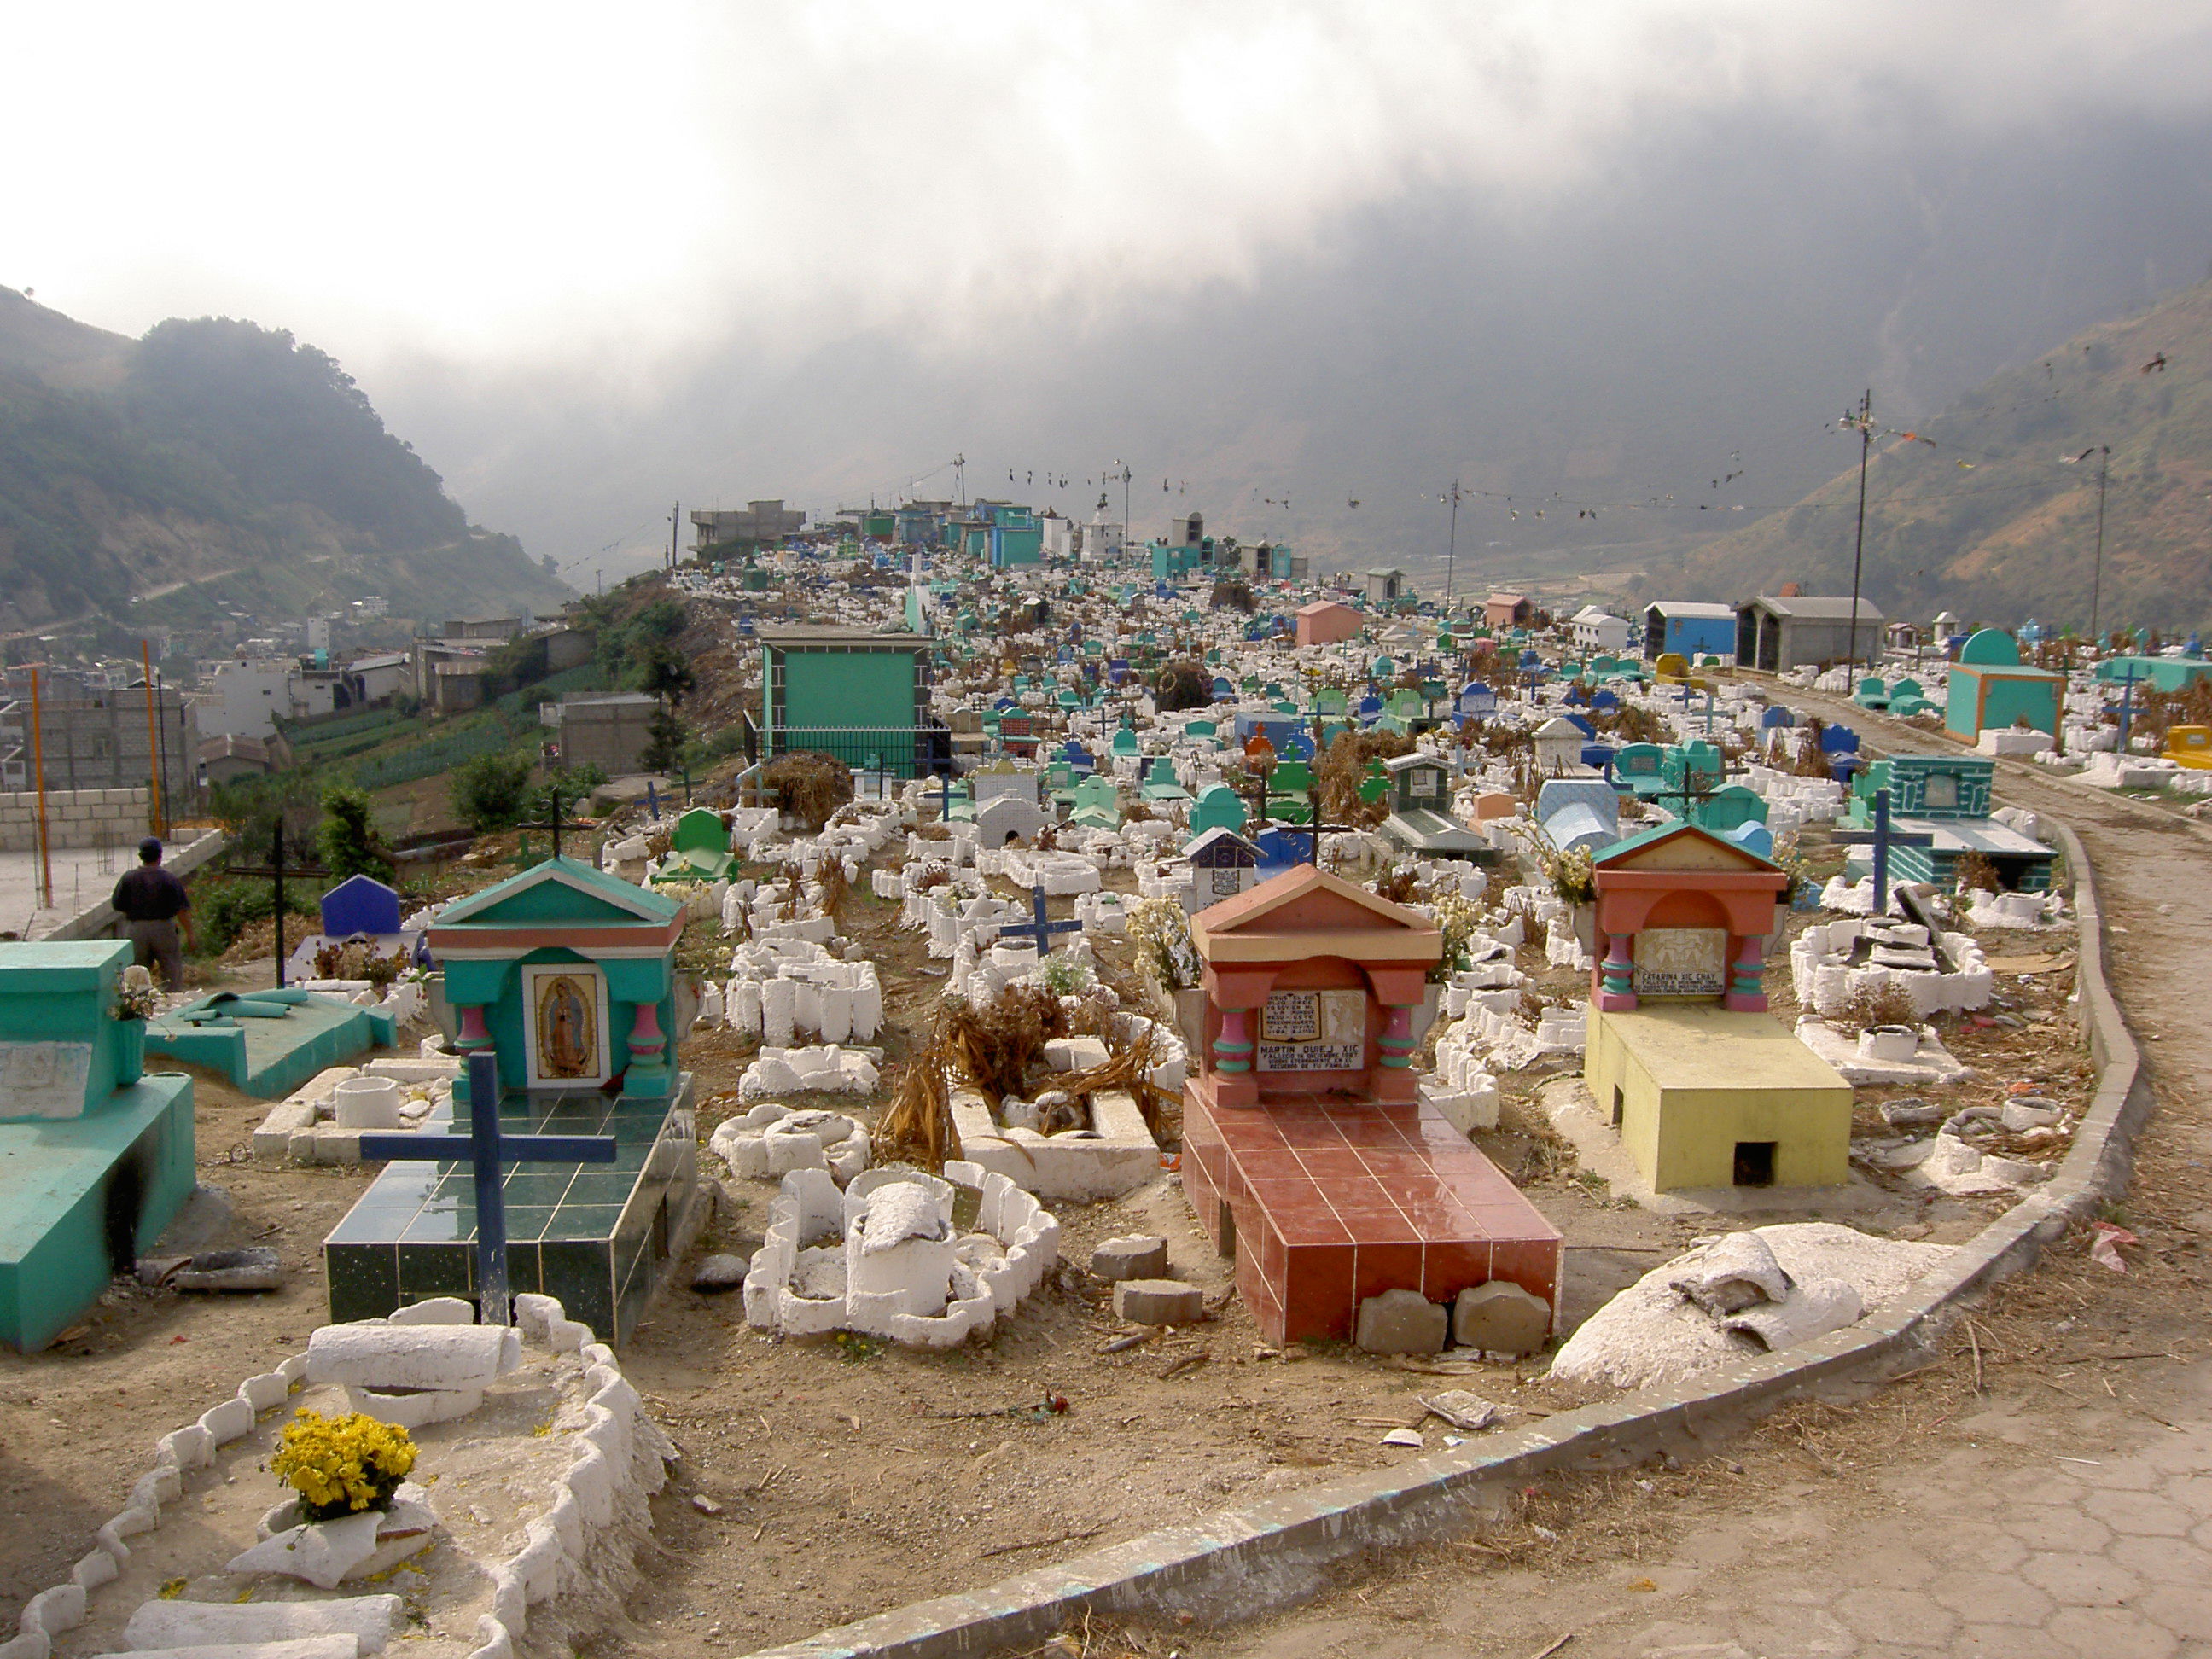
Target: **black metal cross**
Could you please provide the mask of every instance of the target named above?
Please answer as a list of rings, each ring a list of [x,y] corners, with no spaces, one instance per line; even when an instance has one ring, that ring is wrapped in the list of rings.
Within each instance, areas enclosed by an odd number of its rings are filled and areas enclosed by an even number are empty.
[[[543,830],[550,831],[553,858],[560,857],[560,841],[562,829],[580,827],[572,820],[564,827],[561,811],[561,790],[556,784],[549,784],[547,791],[550,799],[550,821],[520,823],[515,827],[520,830]]]
[[[1897,846],[1931,846],[1934,840],[1933,832],[1893,830],[1890,814],[1890,792],[1886,788],[1875,790],[1873,799],[1874,827],[1869,830],[1832,830],[1832,841],[1845,844],[1871,844],[1873,848],[1873,915],[1879,917],[1887,914],[1889,850]]]
[[[467,1060],[470,1122],[466,1134],[362,1133],[359,1149],[362,1160],[423,1160],[466,1162],[471,1168],[477,1220],[477,1275],[482,1324],[504,1326],[512,1322],[507,1286],[502,1162],[612,1163],[617,1156],[617,1140],[611,1135],[588,1136],[501,1133],[499,1123],[500,1086],[495,1058],[489,1053],[476,1052]]]
[[[1320,780],[1316,773],[1309,788],[1310,821],[1308,825],[1285,826],[1294,830],[1310,830],[1311,836],[1310,863],[1318,869],[1321,839],[1324,832],[1356,833],[1364,830],[1364,825],[1335,825],[1324,823]]]
[[[286,865],[283,820],[280,813],[273,830],[271,863],[264,866],[228,866],[230,874],[249,877],[264,877],[271,879],[275,925],[276,983],[280,989],[285,983],[286,958],[284,882],[287,875],[316,878],[328,877],[330,871],[314,865]]]
[[[1057,922],[1048,920],[1046,895],[1041,884],[1032,887],[1033,921],[1027,923],[1000,924],[1000,936],[1016,935],[1033,938],[1041,960],[1051,951],[1051,935],[1080,930],[1082,924],[1076,918]]]

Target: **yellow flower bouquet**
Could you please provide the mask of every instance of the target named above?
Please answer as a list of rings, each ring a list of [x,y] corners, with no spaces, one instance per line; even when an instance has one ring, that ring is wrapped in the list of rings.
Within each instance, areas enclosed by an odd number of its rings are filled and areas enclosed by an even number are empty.
[[[302,1408],[283,1432],[280,1447],[270,1463],[270,1472],[297,1491],[301,1517],[307,1522],[331,1520],[358,1511],[388,1509],[398,1486],[415,1464],[417,1449],[406,1431],[357,1412],[327,1419],[313,1410]]]

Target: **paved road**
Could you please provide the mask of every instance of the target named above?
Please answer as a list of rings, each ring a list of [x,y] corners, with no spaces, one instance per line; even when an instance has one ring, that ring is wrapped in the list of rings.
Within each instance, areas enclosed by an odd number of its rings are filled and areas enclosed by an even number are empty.
[[[1960,1389],[1939,1415],[1906,1384],[1877,1393],[1826,1440],[1798,1420],[1754,1437],[1725,1461],[1584,1492],[1585,1515],[1568,1517],[1540,1569],[1444,1548],[1408,1554],[1285,1618],[1187,1638],[1187,1651],[1280,1659],[1541,1654],[1563,1636],[1560,1659],[1739,1659],[1743,1656],[1972,1655],[1984,1659],[2212,1657],[2212,1363],[2207,1363],[2207,1237],[2212,1237],[2212,1039],[2205,1032],[2203,987],[2212,981],[2212,852],[2201,829],[2169,813],[2001,768],[2000,797],[2074,823],[2089,851],[2108,915],[2112,981],[2160,1097],[2123,1216],[2146,1246],[2124,1280],[2064,1253],[2005,1296],[2013,1356],[1990,1351],[1987,1393]],[[1788,696],[1902,750],[1927,745],[1830,700]]]

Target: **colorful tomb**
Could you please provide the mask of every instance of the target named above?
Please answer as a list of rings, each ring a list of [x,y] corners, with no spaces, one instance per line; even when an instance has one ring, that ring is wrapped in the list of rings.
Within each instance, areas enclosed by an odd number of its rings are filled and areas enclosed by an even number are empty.
[[[1983,729],[2026,726],[2050,734],[2057,733],[2066,681],[2063,673],[2021,665],[2017,641],[2000,630],[1984,629],[1969,637],[1948,672],[1945,729],[1967,744],[1976,743]]]
[[[1600,854],[1595,864],[1596,928],[1607,949],[1594,971],[1584,1080],[1652,1190],[1737,1186],[1828,1187],[1847,1181],[1852,1092],[1848,1083],[1769,1014],[1762,985],[1765,939],[1773,933],[1788,877],[1769,860],[1697,826],[1677,822],[1622,842]]]
[[[1509,1280],[1556,1307],[1561,1237],[1494,1166],[1437,1111],[1419,1102],[1410,1057],[1434,1003],[1426,973],[1441,958],[1441,936],[1423,917],[1306,864],[1198,914],[1192,940],[1205,964],[1203,1066],[1185,1088],[1184,1190],[1218,1251],[1235,1257],[1237,1288],[1269,1341],[1348,1338],[1362,1301],[1391,1289],[1413,1289],[1437,1303],[1493,1279]]]
[[[127,942],[0,943],[0,1342],[26,1352],[42,1348],[81,1316],[161,1233],[195,1185],[192,1080],[180,1073],[142,1074],[143,1034],[137,1023],[114,1018],[118,978],[132,957]]]
[[[1870,763],[1855,776],[1843,827],[1863,830],[1873,829],[1875,793],[1888,789],[1892,831],[1929,836],[1927,845],[1892,842],[1887,856],[1891,882],[1926,882],[1948,888],[1956,881],[1956,864],[1967,852],[1978,853],[1989,860],[2002,889],[2038,893],[2048,890],[2056,850],[1990,817],[1996,761],[1989,757],[1948,755],[1895,756]],[[1854,854],[1846,872],[1870,866],[1871,849]]]
[[[693,1218],[697,1160],[690,1074],[676,1072],[675,946],[685,920],[684,904],[562,856],[447,908],[428,932],[458,1021],[457,1050],[494,1053],[499,1065],[502,1133],[613,1134],[618,1145],[613,1164],[514,1164],[504,1174],[509,1289],[558,1295],[572,1315],[616,1341],[627,1340],[665,1259],[679,1248]],[[475,1294],[473,1175],[465,1163],[391,1163],[324,1243],[332,1320],[368,1318],[433,1296]],[[425,1128],[459,1133],[477,1108],[459,1086],[450,1121],[433,1117]]]

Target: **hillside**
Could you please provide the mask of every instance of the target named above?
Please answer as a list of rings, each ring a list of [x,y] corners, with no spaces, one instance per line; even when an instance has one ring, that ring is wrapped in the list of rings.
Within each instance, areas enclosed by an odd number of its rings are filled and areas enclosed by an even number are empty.
[[[228,319],[168,319],[137,341],[88,326],[0,287],[0,634],[97,617],[188,623],[231,607],[271,619],[322,611],[377,592],[398,616],[431,617],[558,605],[568,591],[511,538],[472,527],[435,472],[385,428],[371,404],[332,359],[286,333]]]
[[[2083,450],[2111,446],[2100,619],[2102,626],[2149,625],[2172,634],[2212,623],[2212,283],[2185,289],[2137,316],[2094,327],[2033,362],[2002,374],[1936,418],[1915,423],[1908,437],[1881,421],[1869,477],[1863,591],[1893,618],[1923,620],[1948,607],[1970,623],[2035,620],[2082,629],[2088,621],[2096,531],[2099,456]],[[1790,507],[1649,570],[1642,596],[1734,600],[1795,580],[1808,594],[1848,592],[1856,523],[1856,466]]]

